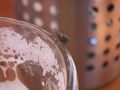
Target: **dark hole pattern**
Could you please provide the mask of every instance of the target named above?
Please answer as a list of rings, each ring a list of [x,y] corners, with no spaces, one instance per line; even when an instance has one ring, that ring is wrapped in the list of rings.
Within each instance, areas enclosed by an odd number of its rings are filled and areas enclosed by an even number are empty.
[[[115,61],[118,61],[120,57],[119,56],[118,54],[115,58]]]
[[[120,44],[119,42],[116,46],[116,49],[119,49],[120,48]]]
[[[95,53],[93,52],[89,52],[87,55],[88,59],[94,58],[95,57]]]
[[[102,67],[104,68],[108,66],[108,62],[106,60],[104,63],[103,61]]]
[[[110,51],[109,49],[105,49],[103,52],[104,55],[108,55]]]
[[[111,27],[113,23],[113,20],[110,19],[106,21],[106,25],[109,27]]]
[[[108,13],[109,12],[113,11],[114,7],[114,5],[113,4],[109,4],[107,8]]]
[[[119,23],[120,21],[120,16],[119,18]]]
[[[90,12],[93,16],[97,14],[95,13],[99,13],[97,12],[99,11],[97,7],[94,6],[89,9]]]
[[[112,12],[114,9],[114,4],[109,4],[107,7],[107,11],[110,12]],[[113,20],[112,19],[108,19],[106,22],[106,26],[111,27],[113,24]],[[99,12],[99,9],[98,8],[93,6],[91,10],[92,14],[95,14]],[[88,29],[92,30],[96,30],[97,26],[97,24],[95,23],[91,23],[90,26],[90,28]],[[88,59],[94,58],[95,57],[95,53],[93,52],[89,52],[87,55]],[[92,65],[88,65],[86,68],[87,71],[91,71],[94,70],[95,67]],[[104,68],[108,66],[109,64],[109,63],[107,60],[102,63],[102,68]],[[111,50],[107,48],[107,50],[106,48],[103,52],[104,55],[108,55],[110,51]],[[111,35],[107,35],[105,38],[106,43],[107,42],[111,40]],[[116,61],[118,61],[120,58],[120,56],[118,55],[113,59]],[[117,50],[118,49],[120,48],[120,44],[119,42],[116,46]],[[120,18],[119,16],[119,20],[120,22]],[[90,44],[89,43],[89,45],[90,45]]]
[[[92,23],[91,25],[90,23],[90,30],[96,30],[97,26],[96,23]]]
[[[91,71],[95,68],[94,67],[93,65],[89,65],[89,67],[88,65],[86,69],[88,70],[86,71]]]
[[[94,6],[93,8],[92,6],[92,10],[97,13],[98,12],[98,8]]]
[[[105,38],[105,40],[106,42],[111,40],[111,36],[109,35],[108,34]]]

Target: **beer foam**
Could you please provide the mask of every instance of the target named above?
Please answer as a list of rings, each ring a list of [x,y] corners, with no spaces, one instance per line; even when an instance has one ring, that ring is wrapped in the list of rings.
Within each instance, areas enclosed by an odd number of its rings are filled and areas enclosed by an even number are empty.
[[[17,80],[11,81],[7,81],[0,83],[0,90],[28,90],[20,81],[17,76],[17,74],[16,69],[17,65],[25,63],[26,61],[33,60],[35,62],[39,63],[43,70],[42,74],[43,74],[44,77],[48,72],[51,73],[58,82],[58,84],[59,90],[65,90],[67,85],[65,84],[67,83],[66,76],[66,70],[61,67],[62,66],[58,64],[58,61],[52,49],[47,42],[45,42],[42,38],[37,36],[31,41],[26,40],[23,36],[16,32],[15,32],[13,28],[9,27],[4,27],[0,28],[0,53],[4,55],[7,55],[7,58],[5,58],[2,56],[1,55],[2,60],[8,63],[8,61],[17,62],[13,68],[16,74]],[[19,56],[15,58],[16,54],[16,53],[20,55],[21,56],[19,57]],[[5,49],[8,49],[9,47],[9,51],[7,52],[5,52]],[[41,82],[43,86],[45,85]],[[31,73],[32,75],[32,72],[28,72]],[[22,57],[22,60],[21,59],[21,58],[19,58]],[[63,59],[63,58],[64,57],[60,58]],[[5,68],[4,71],[6,70]],[[5,74],[4,76],[6,76]]]
[[[0,90],[30,90],[24,86],[19,80],[13,80],[15,81],[10,82],[12,81],[8,81],[1,83],[0,84]]]

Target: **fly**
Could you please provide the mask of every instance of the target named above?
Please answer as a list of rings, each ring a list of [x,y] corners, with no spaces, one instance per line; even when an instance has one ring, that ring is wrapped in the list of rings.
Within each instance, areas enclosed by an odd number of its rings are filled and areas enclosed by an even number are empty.
[[[60,34],[62,33],[57,33],[57,35],[56,35],[59,40],[65,45],[69,42],[70,38],[66,35]]]

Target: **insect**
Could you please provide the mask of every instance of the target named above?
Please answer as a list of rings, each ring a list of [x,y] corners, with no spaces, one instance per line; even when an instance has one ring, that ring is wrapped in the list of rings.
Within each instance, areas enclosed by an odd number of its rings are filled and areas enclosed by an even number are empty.
[[[65,45],[69,42],[70,38],[66,35],[60,34],[62,33],[57,33],[56,35],[59,40]]]

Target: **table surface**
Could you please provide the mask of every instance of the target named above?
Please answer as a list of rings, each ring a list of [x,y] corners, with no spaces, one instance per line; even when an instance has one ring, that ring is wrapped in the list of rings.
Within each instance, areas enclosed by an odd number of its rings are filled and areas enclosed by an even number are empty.
[[[3,17],[7,17],[14,18],[15,16],[14,15],[14,11],[12,3],[12,0],[7,0],[7,3],[6,0],[0,0],[0,16]],[[117,79],[108,84],[101,88],[95,90],[120,90],[120,77],[117,78]]]

